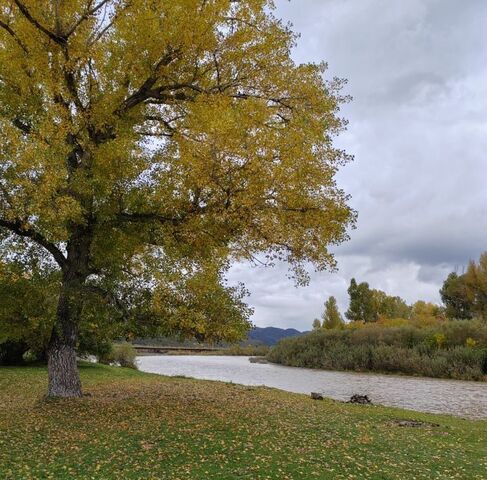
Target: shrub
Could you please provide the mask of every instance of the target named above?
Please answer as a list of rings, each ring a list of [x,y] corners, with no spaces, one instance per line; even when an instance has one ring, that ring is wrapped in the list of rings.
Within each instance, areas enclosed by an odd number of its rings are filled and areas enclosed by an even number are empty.
[[[225,355],[236,356],[266,356],[269,351],[269,346],[265,345],[243,345],[245,346],[238,345],[234,345],[225,349]],[[218,354],[222,354],[217,351],[212,353]]]
[[[267,357],[272,362],[293,366],[339,370],[398,372],[414,375],[474,380],[481,380],[487,373],[487,327],[478,321],[460,321],[442,322],[430,327],[417,327],[413,325],[390,327],[386,327],[376,324],[364,327],[355,325],[344,330],[320,330],[298,337],[290,338],[280,341],[269,353]]]
[[[435,341],[435,342],[438,348],[442,348],[445,345],[446,339],[445,335],[442,333],[437,333],[434,335]]]
[[[116,364],[122,367],[137,369],[136,357],[137,355],[135,348],[129,343],[125,342],[124,343],[112,345],[111,351],[105,353],[99,357],[99,362],[107,364]]]
[[[25,363],[29,364],[36,363],[40,362],[45,363],[47,362],[47,353],[45,350],[41,351],[37,351],[32,349],[27,350],[23,355],[23,359]]]

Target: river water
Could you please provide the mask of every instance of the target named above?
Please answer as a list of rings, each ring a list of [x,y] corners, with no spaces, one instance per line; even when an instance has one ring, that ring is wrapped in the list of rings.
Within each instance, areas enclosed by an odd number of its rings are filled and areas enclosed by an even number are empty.
[[[215,356],[163,356],[139,356],[137,360],[141,371],[171,376],[179,375],[201,379],[222,381],[254,386],[263,385],[297,393],[319,392],[332,399],[346,401],[354,394],[368,395],[373,403],[425,412],[442,413],[472,418],[487,418],[487,383],[363,373],[327,371],[288,367],[272,364],[249,363],[249,357]]]

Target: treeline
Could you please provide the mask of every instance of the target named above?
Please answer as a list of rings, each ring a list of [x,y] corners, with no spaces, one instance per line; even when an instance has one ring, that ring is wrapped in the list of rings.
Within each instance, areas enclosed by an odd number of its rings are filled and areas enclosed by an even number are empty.
[[[464,274],[451,273],[444,282],[440,291],[443,306],[419,300],[410,306],[400,296],[389,296],[383,291],[371,288],[367,282],[359,283],[353,278],[348,289],[349,307],[345,314],[346,322],[340,312],[335,298],[331,297],[326,301],[322,318],[313,320],[313,332],[307,335],[281,341],[268,355],[269,360],[291,366],[342,370],[400,372],[408,374],[450,378],[480,380],[486,378],[487,372],[487,252],[482,254],[478,262],[470,262]]]
[[[418,326],[422,324],[431,325],[449,319],[467,320],[476,318],[487,322],[487,252],[483,252],[478,262],[471,261],[465,273],[460,275],[455,272],[450,273],[441,288],[440,293],[443,305],[438,305],[420,300],[409,306],[400,296],[391,296],[380,290],[371,288],[367,282],[358,283],[353,277],[348,288],[349,300],[349,307],[345,314],[346,319],[350,322],[366,323],[378,323],[397,325],[404,324],[408,321]],[[328,329],[345,328],[345,322],[338,309],[335,297],[331,297],[326,301],[322,318],[313,320],[313,329],[323,328]]]

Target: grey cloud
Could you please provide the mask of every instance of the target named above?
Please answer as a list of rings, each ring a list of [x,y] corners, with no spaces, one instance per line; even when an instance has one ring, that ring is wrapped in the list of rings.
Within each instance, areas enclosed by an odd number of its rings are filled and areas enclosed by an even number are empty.
[[[277,0],[276,15],[294,24],[294,30],[302,33],[293,55],[297,62],[326,60],[329,65],[328,75],[349,78],[346,92],[354,97],[354,101],[342,108],[343,115],[350,120],[349,130],[336,139],[336,144],[355,156],[355,161],[341,170],[337,176],[339,185],[352,195],[352,204],[359,212],[358,228],[351,232],[351,241],[335,249],[340,272],[313,274],[309,287],[296,289],[292,281],[286,279],[286,268],[283,264],[273,269],[254,269],[244,265],[236,265],[229,276],[232,281],[243,280],[252,293],[250,301],[255,307],[254,321],[258,324],[309,328],[314,317],[320,315],[325,297],[335,294],[343,311],[347,306],[347,287],[351,276],[411,301],[421,299],[438,302],[441,282],[451,270],[458,269],[487,249],[487,40],[485,33],[487,2],[482,0],[304,0]]]

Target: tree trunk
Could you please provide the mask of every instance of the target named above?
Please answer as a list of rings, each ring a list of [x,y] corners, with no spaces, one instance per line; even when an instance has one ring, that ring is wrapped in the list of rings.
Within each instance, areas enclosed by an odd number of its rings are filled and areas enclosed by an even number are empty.
[[[87,225],[73,227],[71,237],[67,243],[67,256],[63,271],[63,279],[58,304],[55,325],[52,332],[48,348],[48,397],[82,397],[81,383],[77,366],[77,359],[76,350],[79,334],[79,326],[82,309],[83,286],[89,273],[90,248],[93,232],[91,221],[87,221]]]
[[[77,367],[76,345],[78,340],[78,328],[80,309],[80,299],[75,297],[80,295],[80,291],[65,282],[62,287],[58,304],[56,320],[48,347],[48,397],[82,397],[80,377]]]

